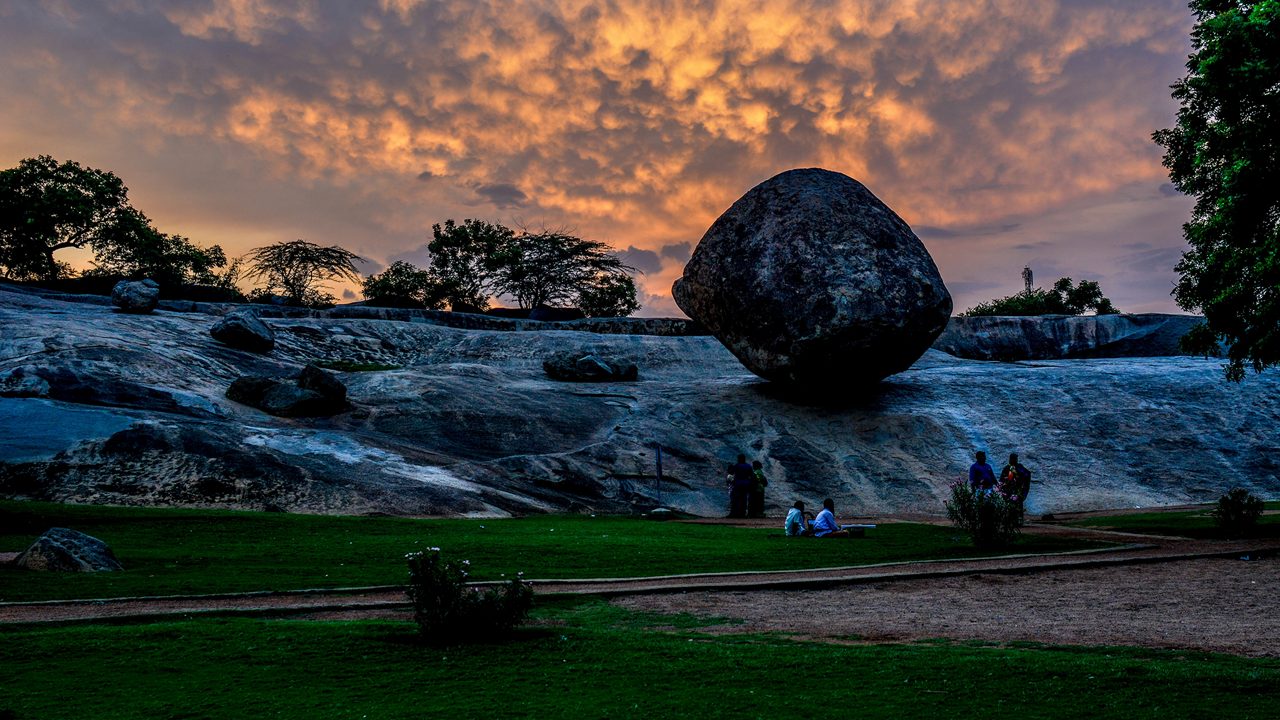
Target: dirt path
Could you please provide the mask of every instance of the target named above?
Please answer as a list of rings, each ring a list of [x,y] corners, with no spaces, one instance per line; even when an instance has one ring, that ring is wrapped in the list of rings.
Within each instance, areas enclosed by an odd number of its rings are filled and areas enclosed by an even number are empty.
[[[631,596],[613,600],[625,608],[671,613],[681,612],[741,619],[742,625],[713,627],[712,632],[780,632],[810,639],[875,642],[945,638],[999,642],[1028,641],[1077,645],[1121,645],[1213,651],[1252,656],[1280,657],[1280,560],[1273,556],[1259,560],[1213,559],[1075,569],[1050,569],[1023,575],[972,574],[963,576],[867,583],[816,591],[710,592]]]

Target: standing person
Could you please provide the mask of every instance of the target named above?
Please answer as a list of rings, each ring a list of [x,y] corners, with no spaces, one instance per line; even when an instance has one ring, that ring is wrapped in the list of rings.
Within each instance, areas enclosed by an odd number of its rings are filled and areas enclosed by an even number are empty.
[[[729,518],[745,518],[746,514],[748,497],[755,482],[752,466],[746,462],[746,456],[740,453],[737,457],[737,463],[727,469],[727,480],[729,487],[730,509]]]
[[[994,490],[996,483],[996,477],[992,468],[987,462],[985,451],[976,451],[975,456],[975,461],[971,466],[969,472],[969,485],[972,490],[988,493]]]
[[[1005,495],[1016,498],[1017,502],[1025,505],[1029,493],[1031,481],[1031,472],[1019,462],[1019,456],[1015,453],[1010,453],[1008,463],[1000,472],[1000,485]]]
[[[823,509],[814,520],[812,526],[812,534],[816,537],[851,537],[849,531],[842,529],[836,521],[834,515],[834,501],[830,498],[825,498],[823,502]]]
[[[784,523],[784,531],[786,536],[791,537],[807,536],[811,533],[806,523],[804,510],[805,506],[802,501],[797,500],[789,511]]]
[[[757,460],[752,462],[753,474],[753,483],[749,497],[748,508],[748,517],[755,518],[764,518],[765,489],[768,485],[768,481],[763,472],[762,462]]]

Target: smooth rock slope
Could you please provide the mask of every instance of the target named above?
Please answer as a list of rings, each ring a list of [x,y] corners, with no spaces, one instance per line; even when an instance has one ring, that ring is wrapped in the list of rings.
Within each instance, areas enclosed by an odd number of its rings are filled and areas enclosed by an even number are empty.
[[[968,362],[931,350],[908,370],[883,381],[881,394],[848,408],[795,404],[745,369],[715,338],[592,334],[574,331],[514,332],[460,329],[421,322],[330,318],[266,319],[277,339],[271,356],[233,349],[209,337],[210,315],[159,310],[150,316],[114,313],[109,306],[66,302],[0,290],[0,496],[84,502],[280,509],[291,511],[491,516],[546,511],[625,511],[658,503],[707,516],[724,513],[723,468],[739,451],[763,460],[770,480],[768,506],[775,513],[800,498],[813,503],[830,494],[845,512],[941,511],[947,484],[965,472],[972,449],[985,448],[996,461],[1016,450],[1037,475],[1029,507],[1038,512],[1211,500],[1233,484],[1270,496],[1280,496],[1280,374],[1268,373],[1228,385],[1217,362],[1194,358],[1063,360],[1014,363]],[[223,392],[238,376],[293,377],[314,359],[384,363],[400,370],[337,374],[347,388],[350,410],[330,418],[279,418],[226,399]],[[556,352],[583,348],[635,362],[640,374],[633,382],[567,383],[548,378],[541,363]],[[663,445],[665,485],[653,483],[653,443]]]

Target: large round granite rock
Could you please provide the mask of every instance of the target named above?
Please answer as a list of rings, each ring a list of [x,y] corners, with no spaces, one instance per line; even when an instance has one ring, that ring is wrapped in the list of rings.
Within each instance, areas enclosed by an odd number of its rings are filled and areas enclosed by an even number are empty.
[[[714,222],[701,240],[672,291],[677,305],[692,319],[706,326],[749,370],[766,379],[806,389],[822,391],[864,387],[911,366],[945,328],[952,308],[952,300],[929,253],[907,224],[860,183],[843,174],[821,169],[798,169],[782,173],[751,189]]]

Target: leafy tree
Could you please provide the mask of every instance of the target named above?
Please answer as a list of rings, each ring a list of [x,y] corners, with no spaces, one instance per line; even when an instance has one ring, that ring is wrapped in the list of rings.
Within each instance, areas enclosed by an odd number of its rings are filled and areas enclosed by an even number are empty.
[[[72,275],[71,267],[55,259],[54,254],[61,249],[80,248],[101,241],[107,233],[118,232],[120,223],[127,223],[139,214],[129,206],[126,189],[120,178],[112,173],[84,167],[71,161],[60,164],[49,155],[21,160],[17,167],[0,171],[0,267],[6,277],[18,280],[47,280]]]
[[[615,298],[624,284],[631,284],[631,299],[634,304],[634,284],[627,272],[634,269],[624,264],[604,243],[584,239],[564,233],[546,231],[533,234],[526,231],[509,238],[491,259],[494,276],[493,285],[498,292],[513,297],[521,308],[545,306],[569,306],[580,304],[580,297],[584,290],[592,294],[593,302],[607,299],[602,294],[612,287]]]
[[[200,248],[185,237],[160,233],[146,216],[129,204],[126,186],[114,173],[84,167],[73,161],[59,163],[48,155],[22,160],[16,168],[0,171],[0,269],[6,277],[19,280],[50,280],[74,274],[70,266],[57,260],[53,254],[62,249],[90,247],[95,254],[95,268],[90,274],[153,278],[165,286],[214,281],[214,270],[227,264],[221,247]]]
[[[962,316],[1026,316],[1056,314],[1061,315],[1080,315],[1092,309],[1099,315],[1115,314],[1119,312],[1103,294],[1097,282],[1085,280],[1076,285],[1070,278],[1060,278],[1050,290],[1036,288],[1010,296],[982,303],[964,312]]]
[[[1187,62],[1188,74],[1173,85],[1173,97],[1181,103],[1175,128],[1158,131],[1152,137],[1167,150],[1163,161],[1177,190],[1196,198],[1191,220],[1184,225],[1184,235],[1190,247],[1176,267],[1181,277],[1173,293],[1181,308],[1204,313],[1206,324],[1183,340],[1191,350],[1215,355],[1220,341],[1228,345],[1226,374],[1229,380],[1243,380],[1246,362],[1257,372],[1280,363],[1280,141],[1280,3],[1275,0],[1192,0],[1197,21],[1191,35],[1193,51]]]
[[[488,307],[488,300],[494,289],[495,260],[500,250],[514,238],[513,231],[501,225],[468,218],[460,225],[451,219],[432,227],[433,237],[427,247],[431,257],[431,270],[448,289],[447,300],[452,308],[467,306],[482,310]]]
[[[223,285],[220,275],[214,271],[227,265],[227,258],[219,245],[201,249],[184,236],[161,233],[140,213],[131,212],[125,214],[105,231],[95,245],[94,268],[84,274],[94,275],[123,276],[136,279],[145,277],[154,279],[163,287],[173,287],[188,284]]]
[[[430,271],[422,270],[407,262],[395,261],[381,273],[368,276],[363,280],[363,295],[374,305],[388,307],[412,307],[434,309],[442,309],[452,288]]]
[[[336,299],[323,290],[323,283],[336,279],[361,280],[353,263],[364,259],[339,246],[323,247],[300,239],[252,249],[246,256],[248,270],[245,277],[262,280],[265,286],[262,291],[266,293],[280,292],[290,305],[307,306],[331,305]]]
[[[578,307],[589,317],[626,317],[640,308],[634,280],[627,274],[602,274],[581,289],[578,300]]]

